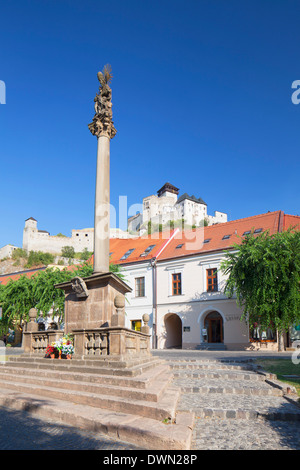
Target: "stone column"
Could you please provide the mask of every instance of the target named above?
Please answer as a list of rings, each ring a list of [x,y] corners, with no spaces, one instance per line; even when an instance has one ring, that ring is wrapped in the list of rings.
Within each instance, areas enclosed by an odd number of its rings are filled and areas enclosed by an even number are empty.
[[[112,76],[110,66],[106,65],[102,72],[98,72],[97,76],[100,83],[99,90],[94,100],[95,104],[95,114],[92,122],[88,126],[92,134],[98,137],[97,160],[97,167],[95,201],[94,241],[94,274],[104,273],[109,271],[109,247],[110,223],[110,141],[116,134],[112,119],[111,89],[109,86]]]
[[[110,227],[110,138],[105,135],[100,135],[98,138],[97,161],[96,183],[95,202],[94,236],[94,273],[101,273],[109,271],[109,249]]]

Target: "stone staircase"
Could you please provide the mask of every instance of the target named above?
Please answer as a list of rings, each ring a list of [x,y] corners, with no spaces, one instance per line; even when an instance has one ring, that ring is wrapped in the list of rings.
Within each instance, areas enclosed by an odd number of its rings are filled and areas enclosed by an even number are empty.
[[[191,448],[200,450],[225,449],[252,449],[261,448],[280,449],[286,439],[286,446],[293,445],[300,450],[300,405],[297,395],[291,386],[278,381],[275,375],[264,372],[250,360],[210,360],[205,358],[192,360],[169,359],[169,363],[174,375],[174,384],[181,388],[182,393],[177,409],[193,412],[195,416],[195,423],[192,444]],[[282,438],[282,433],[291,436],[287,439]]]
[[[15,357],[11,356],[10,360],[0,366],[1,389],[0,394],[0,406],[24,410],[37,417],[52,419],[81,428],[105,433],[123,441],[136,444],[145,449],[190,449],[194,415],[189,412],[177,412],[177,404],[180,397],[180,388],[172,384],[173,375],[168,365],[162,360],[148,356],[123,360],[106,357],[93,357],[89,359],[74,358],[70,360],[51,359],[23,354]]]

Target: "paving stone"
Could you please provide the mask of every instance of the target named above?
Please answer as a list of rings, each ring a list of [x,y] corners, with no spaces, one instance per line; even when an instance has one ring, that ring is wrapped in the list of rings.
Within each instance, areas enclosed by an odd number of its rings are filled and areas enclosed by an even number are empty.
[[[197,450],[300,450],[300,434],[299,423],[275,421],[257,420],[246,421],[242,423],[235,419],[228,419],[224,420],[216,418],[209,419],[197,419],[196,421],[192,449]]]
[[[0,450],[133,450],[141,450],[137,446],[111,438],[104,434],[85,431],[68,426],[60,424],[52,420],[43,420],[32,417],[26,413],[18,411],[10,410],[0,407]]]
[[[174,375],[174,384],[181,387],[182,391],[178,409],[193,411],[195,415],[195,423],[191,450],[300,450],[300,408],[291,403],[282,395],[282,391],[265,381],[268,376],[260,375],[253,367],[245,355],[240,355],[244,362],[240,364],[237,356],[232,362],[233,353],[222,353],[222,357],[217,357],[218,352],[213,354],[190,352],[169,351],[158,355],[172,363]]]

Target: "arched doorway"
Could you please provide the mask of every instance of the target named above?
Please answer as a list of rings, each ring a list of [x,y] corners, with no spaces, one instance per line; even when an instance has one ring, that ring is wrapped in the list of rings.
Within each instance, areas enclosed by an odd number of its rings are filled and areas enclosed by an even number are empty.
[[[210,343],[223,343],[224,334],[223,331],[223,320],[221,315],[216,311],[213,311],[206,315],[206,316],[204,320],[204,329],[206,330],[207,338],[207,342]]]
[[[165,323],[166,337],[165,348],[182,348],[182,324],[181,320],[179,316],[175,314],[170,314],[165,317]]]

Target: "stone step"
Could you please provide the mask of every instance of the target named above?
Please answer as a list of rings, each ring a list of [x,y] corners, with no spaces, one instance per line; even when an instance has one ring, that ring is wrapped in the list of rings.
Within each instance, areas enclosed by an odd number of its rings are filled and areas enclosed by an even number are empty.
[[[54,361],[54,363],[62,361],[64,363],[67,361],[72,363],[76,366],[103,368],[132,368],[141,365],[151,367],[163,362],[165,362],[161,359],[146,355],[139,357],[132,355],[132,357],[112,356],[85,356],[84,358],[74,355],[71,360],[63,359],[55,359],[47,358],[42,354],[24,354],[16,356],[9,356],[9,362],[19,362],[19,361],[38,364],[45,363],[49,363],[49,361]]]
[[[53,397],[45,399],[34,395],[8,389],[0,389],[0,406],[27,413],[34,417],[44,419],[50,419],[68,425],[94,432],[95,433],[99,432],[104,433],[116,439],[138,445],[141,449],[166,450],[189,450],[191,445],[192,435],[192,431],[194,424],[194,414],[187,412],[177,412],[174,422],[166,424],[148,417],[130,414],[126,411],[121,413],[116,413],[115,411],[92,407],[93,406],[77,404],[75,407],[73,402],[58,400]]]
[[[152,368],[163,363],[161,360],[150,360],[140,363],[136,362],[132,362],[132,365],[125,368],[123,363],[120,365],[118,361],[109,362],[93,360],[80,360],[52,359],[23,357],[19,356],[20,357],[14,357],[7,361],[10,367],[20,368],[27,368],[31,369],[33,367],[37,369],[52,370],[81,373],[83,369],[88,373],[100,375],[110,375],[130,377],[135,377]]]
[[[186,393],[209,394],[226,394],[237,395],[260,396],[283,396],[283,391],[262,381],[251,382],[242,380],[236,381],[225,379],[219,379],[217,384],[212,384],[211,379],[196,379],[178,378],[173,382],[180,387],[182,392]]]
[[[18,370],[18,377],[13,373],[14,371],[7,368],[3,369],[0,368],[0,379],[1,383],[7,382],[21,384],[40,386],[55,389],[61,389],[70,391],[83,392],[98,395],[116,396],[139,401],[158,402],[169,385],[172,379],[171,374],[165,374],[158,378],[154,376],[146,388],[141,389],[134,387],[134,381],[123,388],[115,379],[114,383],[103,383],[102,377],[98,377],[98,383],[90,383],[88,374],[78,380],[78,374],[72,377],[72,374],[56,374],[50,378],[49,372],[45,372],[41,377],[37,371],[30,371],[30,376],[27,369],[23,370],[21,375]]]
[[[196,369],[203,370],[220,370],[251,371],[256,370],[254,366],[250,364],[244,363],[225,363],[219,362],[216,368],[216,363],[212,361],[210,362],[199,362],[201,361],[195,362],[191,361],[173,362],[168,361],[169,367],[170,365],[171,370],[198,370]]]
[[[138,401],[130,398],[107,395],[97,395],[82,391],[67,390],[60,388],[53,388],[36,384],[26,384],[13,381],[11,382],[6,380],[1,383],[1,388],[9,389],[13,391],[18,391],[36,396],[52,398],[79,404],[91,406],[96,408],[109,409],[116,412],[122,412],[147,417],[158,420],[171,419],[172,421],[175,417],[177,403],[180,396],[180,389],[173,387],[168,388],[158,402],[150,402],[142,400]]]
[[[219,419],[244,419],[249,420],[262,418],[270,420],[287,421],[300,421],[300,408],[296,405],[284,397],[256,396],[212,394],[204,395],[198,394],[195,402],[195,395],[191,394],[184,395],[184,409],[192,409],[196,416],[200,419],[218,418]]]
[[[236,371],[218,370],[218,369],[199,372],[187,371],[184,369],[174,373],[174,378],[180,378],[184,377],[188,379],[210,379],[214,381],[218,379],[236,380],[240,381],[243,380],[251,382],[265,381],[265,376],[255,373],[257,372],[247,371],[249,372],[237,370]]]
[[[116,385],[120,387],[126,387],[143,390],[148,388],[154,380],[161,376],[166,377],[170,380],[173,378],[169,368],[166,364],[158,365],[157,367],[149,369],[145,371],[136,377],[128,377],[113,375],[99,375],[86,372],[86,369],[82,368],[77,372],[67,371],[65,367],[60,370],[45,368],[44,369],[28,367],[28,363],[26,368],[18,367],[17,372],[19,378],[30,374],[31,377],[47,378],[60,381],[64,380],[69,381],[81,381],[91,384],[112,385]],[[6,364],[0,365],[0,374],[15,374],[17,369],[8,363]]]
[[[232,365],[236,364],[239,365],[250,364],[254,366],[256,363],[255,359],[249,358],[244,358],[246,359],[238,358],[239,359],[229,358],[212,359],[204,357],[203,359],[199,358],[194,358],[196,359],[184,357],[186,358],[166,358],[164,361],[168,363],[178,363],[182,364],[189,363],[203,364],[201,363],[208,364],[214,364],[212,365],[221,364],[228,364]]]

